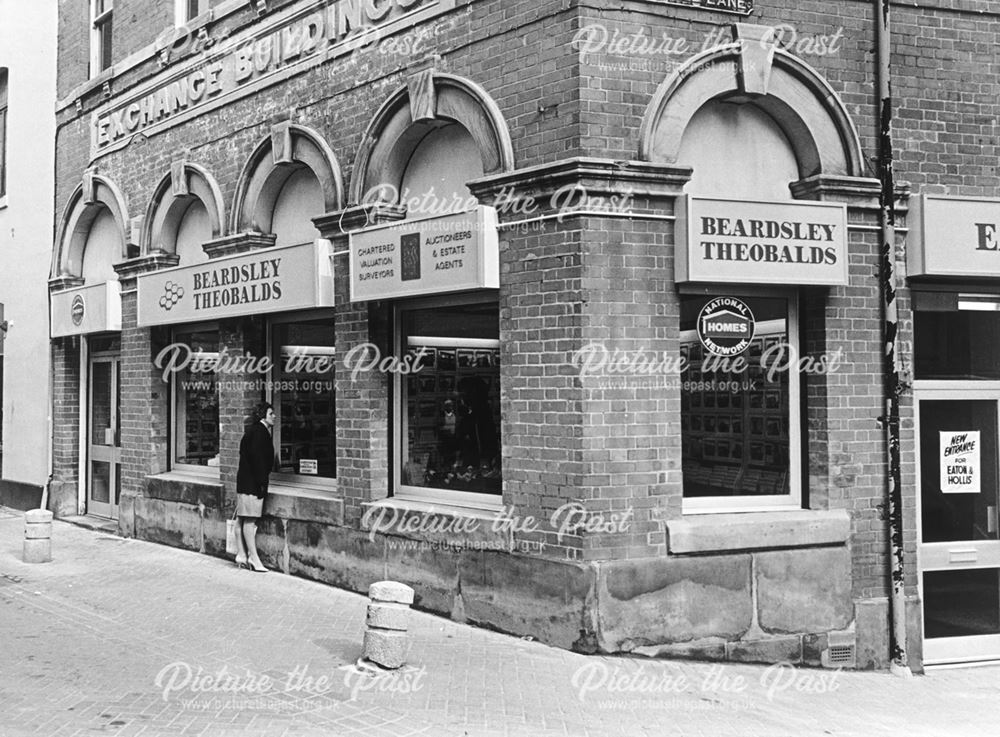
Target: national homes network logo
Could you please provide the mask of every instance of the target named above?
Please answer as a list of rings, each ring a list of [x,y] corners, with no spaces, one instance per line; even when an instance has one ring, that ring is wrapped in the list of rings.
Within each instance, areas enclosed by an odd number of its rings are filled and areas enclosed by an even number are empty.
[[[180,300],[184,295],[184,290],[182,286],[172,281],[167,281],[164,287],[164,293],[159,300],[159,306],[169,312]]]
[[[750,345],[755,333],[755,324],[754,317],[748,305],[740,299],[729,297],[718,297],[709,301],[700,311],[697,322],[697,334],[703,346],[711,353],[718,356],[735,356],[740,354]]]

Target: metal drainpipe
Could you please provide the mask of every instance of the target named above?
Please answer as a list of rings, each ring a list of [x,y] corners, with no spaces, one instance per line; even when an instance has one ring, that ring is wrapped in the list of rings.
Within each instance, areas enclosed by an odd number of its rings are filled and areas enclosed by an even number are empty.
[[[875,0],[877,48],[879,125],[878,166],[881,184],[880,197],[880,217],[881,235],[880,274],[883,320],[885,413],[881,419],[886,435],[888,526],[891,590],[890,605],[891,627],[890,640],[891,670],[898,675],[908,676],[912,674],[908,666],[905,606],[902,501],[900,459],[900,423],[899,396],[901,391],[900,368],[896,347],[898,328],[898,315],[895,278],[895,227],[893,157],[891,130],[892,119],[890,45],[890,0]]]

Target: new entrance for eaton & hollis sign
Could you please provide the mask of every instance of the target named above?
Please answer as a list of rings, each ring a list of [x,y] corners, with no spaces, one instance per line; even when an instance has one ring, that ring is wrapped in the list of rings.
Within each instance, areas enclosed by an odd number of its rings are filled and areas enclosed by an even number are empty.
[[[848,284],[847,221],[846,206],[838,203],[749,201],[686,196],[678,200],[676,236],[676,282],[839,286]]]

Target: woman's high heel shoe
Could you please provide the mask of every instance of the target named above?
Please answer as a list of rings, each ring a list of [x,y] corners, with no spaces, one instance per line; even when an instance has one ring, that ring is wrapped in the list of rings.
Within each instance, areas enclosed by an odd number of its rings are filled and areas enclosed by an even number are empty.
[[[238,569],[249,568],[249,564],[247,559],[238,557],[235,559],[235,563]]]
[[[248,562],[246,567],[254,572],[269,572],[270,569],[268,569],[262,565],[258,569],[252,562]]]

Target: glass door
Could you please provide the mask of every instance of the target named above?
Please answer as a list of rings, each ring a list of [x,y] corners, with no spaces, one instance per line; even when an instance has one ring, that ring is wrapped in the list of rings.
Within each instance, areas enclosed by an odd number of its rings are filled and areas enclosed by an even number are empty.
[[[998,532],[998,426],[1000,422],[1000,396],[996,392],[947,390],[918,394],[920,511],[919,572],[923,605],[924,661],[928,664],[1000,659],[1000,536]]]
[[[120,361],[117,356],[94,356],[90,362],[90,375],[88,418],[87,501],[87,513],[117,520],[120,489]]]

